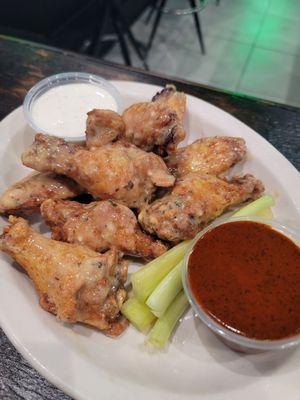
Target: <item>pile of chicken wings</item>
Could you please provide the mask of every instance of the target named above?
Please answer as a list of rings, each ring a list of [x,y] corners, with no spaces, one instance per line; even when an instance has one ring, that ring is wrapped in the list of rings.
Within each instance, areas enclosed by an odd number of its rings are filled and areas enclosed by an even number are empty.
[[[134,104],[125,110],[121,115],[109,110],[96,109],[88,113],[86,128],[86,141],[84,145],[75,144],[56,137],[37,133],[34,143],[22,153],[22,163],[36,171],[5,191],[0,198],[0,213],[9,216],[10,225],[6,226],[0,240],[0,249],[7,253],[23,267],[33,281],[39,296],[41,307],[57,316],[62,321],[71,323],[80,322],[96,327],[111,336],[117,336],[126,328],[127,322],[119,311],[126,298],[127,261],[122,258],[127,255],[148,259],[155,258],[180,241],[193,238],[204,226],[230,208],[250,199],[258,198],[264,190],[263,184],[250,174],[227,179],[229,169],[246,157],[246,142],[241,138],[220,136],[201,138],[186,147],[176,148],[186,135],[183,125],[186,108],[186,95],[169,84],[149,102]],[[39,211],[51,230],[53,238],[47,238],[30,227],[28,221],[22,218]],[[81,200],[84,193],[90,194],[90,201],[84,204]]]

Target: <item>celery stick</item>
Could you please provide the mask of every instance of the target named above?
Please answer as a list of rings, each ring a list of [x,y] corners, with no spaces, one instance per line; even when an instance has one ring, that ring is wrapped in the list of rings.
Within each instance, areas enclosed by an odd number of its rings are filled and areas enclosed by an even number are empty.
[[[146,301],[146,303],[153,313],[155,315],[159,318],[164,313],[171,303],[172,301],[182,288],[181,271],[182,262],[179,262],[163,279],[154,290]],[[274,199],[270,196],[266,195],[252,202],[238,211],[232,216],[245,216],[256,215],[272,219],[273,215],[269,205],[275,204]]]
[[[272,208],[267,208],[263,210],[260,210],[262,211],[256,213],[256,217],[257,216],[265,218],[272,220],[274,218],[273,213],[271,209]]]
[[[275,203],[275,201],[273,197],[269,195],[265,195],[243,207],[233,214],[232,217],[254,216],[258,213],[267,208],[272,207]]]
[[[150,332],[147,341],[146,339],[146,344],[151,344],[159,348],[164,348],[177,322],[187,307],[188,305],[188,301],[183,291],[181,291],[176,297],[172,304],[169,307],[162,317],[157,320]]]
[[[182,261],[180,261],[165,277],[158,285],[151,294],[147,300],[146,303],[151,310],[154,315],[161,317],[167,309],[172,302],[176,296],[182,289],[182,280],[181,275],[182,265]]]
[[[179,261],[181,261],[189,245],[190,241],[186,241],[179,244],[157,258],[146,265],[142,268],[136,272],[132,274],[131,280],[134,294],[139,301],[145,302],[148,297],[160,282],[174,267]]]
[[[123,305],[121,309],[122,314],[139,330],[143,332],[147,331],[152,323],[156,318],[147,306],[143,303],[139,302],[136,298],[132,297],[127,300]]]

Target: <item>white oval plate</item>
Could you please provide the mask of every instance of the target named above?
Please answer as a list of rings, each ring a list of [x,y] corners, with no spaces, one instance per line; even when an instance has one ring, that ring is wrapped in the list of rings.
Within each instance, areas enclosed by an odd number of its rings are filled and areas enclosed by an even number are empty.
[[[126,399],[160,400],[195,399],[249,400],[258,399],[299,399],[300,387],[300,349],[284,352],[247,355],[231,351],[215,337],[189,312],[178,328],[166,353],[148,354],[141,345],[145,337],[130,327],[121,338],[113,340],[94,330],[83,326],[67,326],[57,321],[55,317],[45,312],[39,307],[37,296],[27,276],[18,269],[6,255],[0,254],[0,322],[5,332],[16,347],[31,364],[50,381],[75,398],[92,400],[107,399],[121,400]],[[300,180],[298,171],[275,149],[253,130],[223,111],[195,97],[187,96],[187,126],[189,134],[186,142],[191,142],[201,136],[226,135],[243,137],[247,142],[249,153],[247,160],[242,167],[243,171],[251,172],[264,181],[268,192],[277,196],[275,211],[276,218],[289,224],[299,227],[300,215]],[[20,155],[23,149],[32,142],[33,133],[27,126],[20,107],[0,122],[0,190],[2,191],[30,171],[20,163]],[[123,95],[127,105],[136,102],[149,100],[160,87],[139,83],[118,81],[114,83]],[[1,228],[7,222],[1,218]]]

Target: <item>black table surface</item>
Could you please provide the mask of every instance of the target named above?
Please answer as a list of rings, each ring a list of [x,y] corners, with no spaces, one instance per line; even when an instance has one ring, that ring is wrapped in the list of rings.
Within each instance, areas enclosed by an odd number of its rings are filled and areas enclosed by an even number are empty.
[[[162,85],[172,82],[181,90],[209,102],[231,114],[258,132],[277,148],[299,171],[300,167],[300,109],[293,107],[273,103],[241,95],[218,90],[192,82],[185,81],[170,77],[146,72],[136,69],[117,65],[92,58],[49,47],[0,36],[0,120],[21,104],[26,93],[35,83],[44,77],[57,73],[71,71],[82,71],[97,74],[110,79],[136,81]],[[24,399],[28,400],[51,399],[65,400],[70,398],[43,378],[27,362],[12,345],[0,328],[0,399]]]

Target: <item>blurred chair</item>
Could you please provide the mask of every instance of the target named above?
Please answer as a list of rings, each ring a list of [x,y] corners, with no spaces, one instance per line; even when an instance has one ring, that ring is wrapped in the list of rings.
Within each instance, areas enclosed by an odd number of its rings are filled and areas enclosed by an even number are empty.
[[[0,0],[0,33],[80,52],[102,57],[117,40],[120,44],[122,53],[126,64],[131,65],[130,52],[125,40],[128,40],[146,68],[145,57],[145,48],[135,39],[129,27],[144,10],[148,4],[148,0],[105,0],[4,0]]]
[[[99,1],[100,10],[98,23],[96,25],[94,35],[93,35],[90,47],[90,53],[96,56],[100,55],[105,39],[105,29],[109,23],[111,25],[118,40],[124,60],[126,65],[132,65],[129,47],[127,41],[129,42],[145,69],[148,70],[148,66],[145,59],[146,55],[145,46],[136,39],[132,32],[127,18],[125,13],[122,0],[111,0],[105,1]]]
[[[74,50],[78,51],[82,43],[89,34],[94,13],[93,6],[93,0],[87,0],[85,3],[80,0],[26,0],[0,0],[0,33],[25,39]]]
[[[147,46],[147,52],[151,49],[157,30],[159,24],[163,13],[172,14],[176,16],[187,15],[193,15],[195,27],[200,47],[202,54],[205,54],[205,46],[201,26],[200,20],[199,13],[206,5],[209,0],[187,0],[189,7],[177,9],[172,9],[166,7],[168,0],[152,0],[150,6],[149,15],[148,13],[147,20],[149,22],[154,14],[154,21]]]

